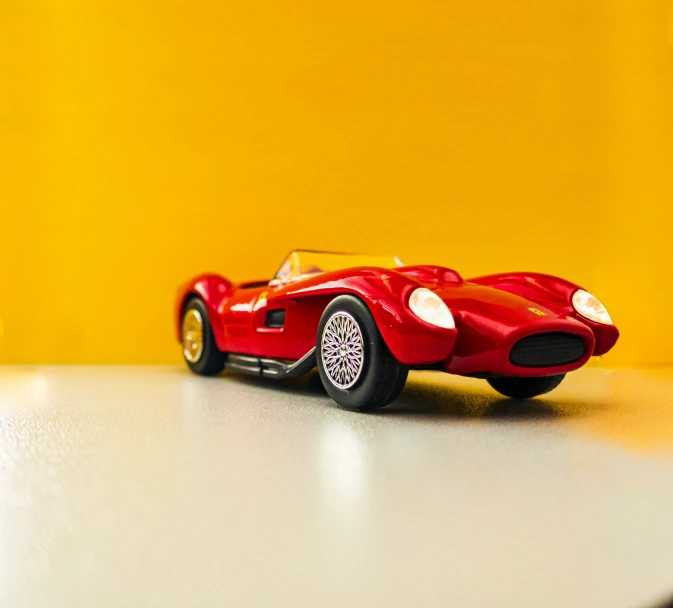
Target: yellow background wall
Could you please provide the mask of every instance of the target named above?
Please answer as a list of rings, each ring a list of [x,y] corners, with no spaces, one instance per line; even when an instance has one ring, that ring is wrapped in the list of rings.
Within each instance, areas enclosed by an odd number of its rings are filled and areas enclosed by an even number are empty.
[[[0,1],[0,319],[0,362],[177,362],[180,357],[171,321],[176,284],[200,271],[218,271],[235,280],[269,277],[288,249],[299,247],[396,253],[409,263],[437,263],[456,268],[465,276],[508,270],[531,270],[558,274],[582,284],[605,302],[622,330],[622,340],[607,360],[614,365],[673,363],[672,227],[673,223],[673,29],[668,2],[652,0],[383,1],[81,0]]]

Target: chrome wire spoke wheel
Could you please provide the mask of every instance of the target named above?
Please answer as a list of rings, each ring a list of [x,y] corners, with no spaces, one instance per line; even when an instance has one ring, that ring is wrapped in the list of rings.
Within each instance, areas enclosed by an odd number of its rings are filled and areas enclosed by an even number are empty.
[[[360,328],[353,316],[346,312],[338,311],[330,317],[324,327],[321,339],[321,354],[324,370],[331,383],[338,388],[347,389],[353,386],[360,376],[364,365],[364,343]]]
[[[191,363],[197,363],[202,356],[204,345],[204,334],[203,319],[200,312],[194,309],[189,309],[184,316],[182,324],[182,337],[183,353],[186,360]]]

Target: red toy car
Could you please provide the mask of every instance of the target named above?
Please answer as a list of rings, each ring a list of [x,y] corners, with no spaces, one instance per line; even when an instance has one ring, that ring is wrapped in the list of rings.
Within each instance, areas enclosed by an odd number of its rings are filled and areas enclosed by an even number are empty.
[[[603,304],[575,284],[548,275],[532,273],[506,273],[464,280],[455,270],[433,265],[404,266],[393,256],[367,256],[298,250],[290,253],[272,280],[234,284],[219,275],[203,274],[181,288],[176,309],[178,334],[188,366],[195,373],[211,376],[224,368],[276,379],[306,374],[316,366],[325,389],[338,405],[352,410],[370,410],[390,404],[403,389],[409,369],[429,369],[486,379],[495,390],[512,398],[528,398],[547,393],[557,386],[566,374],[584,365],[590,357],[607,353],[620,336]]]

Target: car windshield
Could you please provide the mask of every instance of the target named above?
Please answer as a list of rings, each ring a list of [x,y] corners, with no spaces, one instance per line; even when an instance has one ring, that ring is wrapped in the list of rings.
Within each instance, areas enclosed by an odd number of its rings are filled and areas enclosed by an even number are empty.
[[[289,254],[270,283],[277,284],[285,283],[321,273],[354,267],[371,266],[390,268],[402,266],[402,262],[397,257],[390,255],[375,255],[342,253],[302,250],[295,250]]]

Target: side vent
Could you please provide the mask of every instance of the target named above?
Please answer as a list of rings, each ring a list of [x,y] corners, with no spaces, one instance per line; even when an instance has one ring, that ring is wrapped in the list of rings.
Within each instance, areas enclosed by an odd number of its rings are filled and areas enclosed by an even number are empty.
[[[265,325],[270,328],[281,328],[284,326],[286,311],[285,309],[276,309],[274,310],[269,310],[266,315]]]

